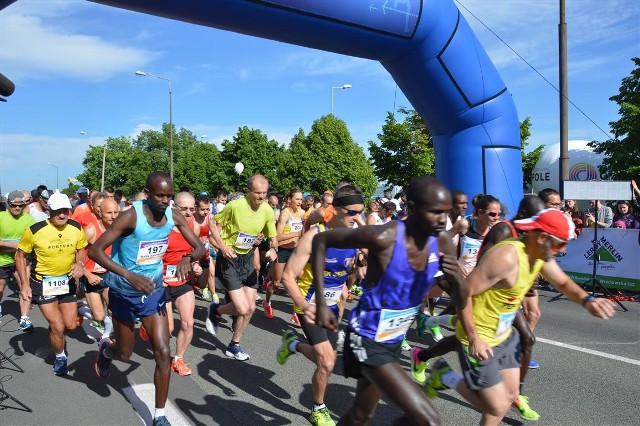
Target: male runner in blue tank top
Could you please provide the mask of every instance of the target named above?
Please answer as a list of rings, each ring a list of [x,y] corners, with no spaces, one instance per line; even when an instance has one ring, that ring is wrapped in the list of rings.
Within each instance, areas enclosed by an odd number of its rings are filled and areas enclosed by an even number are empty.
[[[149,336],[156,362],[154,378],[155,390],[155,408],[153,426],[171,425],[164,414],[171,371],[168,324],[165,302],[165,290],[163,286],[163,269],[162,258],[168,246],[168,237],[173,227],[177,227],[194,250],[189,254],[184,256],[178,265],[176,275],[178,279],[186,279],[191,268],[191,263],[204,257],[205,249],[182,215],[175,209],[170,209],[170,202],[173,192],[173,182],[167,173],[156,171],[148,176],[145,189],[147,200],[135,202],[133,208],[123,211],[113,223],[94,244],[89,251],[89,257],[109,271],[103,281],[110,287],[109,308],[112,312],[115,335],[115,343],[108,338],[101,339],[95,365],[96,374],[105,379],[109,376],[111,360],[129,361],[134,343],[134,320],[139,317]],[[105,255],[105,249],[112,244],[112,257]]]
[[[451,297],[459,310],[463,308],[468,291],[461,277],[453,244],[445,229],[447,212],[452,208],[451,195],[446,187],[432,177],[423,176],[413,180],[406,190],[409,215],[405,221],[393,221],[381,226],[367,226],[354,229],[338,229],[320,233],[314,237],[311,260],[316,291],[316,324],[334,330],[337,322],[324,297],[324,285],[323,272],[327,247],[344,248],[356,247],[368,249],[368,268],[364,283],[364,293],[350,315],[350,324],[343,351],[345,376],[359,379],[352,408],[339,421],[339,425],[365,424],[372,418],[382,391],[406,414],[392,424],[439,424],[440,420],[436,411],[399,362],[402,340],[418,312],[425,295],[434,284],[446,280]]]

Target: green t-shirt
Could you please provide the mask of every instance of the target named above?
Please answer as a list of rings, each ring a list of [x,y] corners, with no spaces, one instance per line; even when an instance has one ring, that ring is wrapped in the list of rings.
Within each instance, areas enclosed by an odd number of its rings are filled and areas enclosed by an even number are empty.
[[[0,241],[7,242],[18,242],[26,229],[36,222],[34,218],[30,215],[23,212],[15,218],[9,211],[4,211],[0,213]],[[15,249],[0,248],[0,266],[5,266],[15,264]]]
[[[245,254],[251,251],[259,233],[263,233],[265,238],[271,238],[277,235],[273,211],[266,202],[263,202],[256,211],[251,208],[246,197],[229,202],[221,212],[215,215],[216,222],[222,224],[221,238],[226,245],[233,247],[238,254]]]

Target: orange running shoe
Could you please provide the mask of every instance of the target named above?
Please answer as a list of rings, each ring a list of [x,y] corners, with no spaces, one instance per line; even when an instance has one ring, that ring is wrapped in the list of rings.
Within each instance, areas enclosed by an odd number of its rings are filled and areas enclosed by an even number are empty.
[[[180,376],[184,376],[191,375],[192,371],[183,360],[182,358],[175,359],[174,357],[171,362],[171,366],[172,370],[179,374]]]
[[[76,321],[76,325],[77,327],[81,327],[83,323],[84,319],[84,316],[80,315],[82,314],[77,314]]]
[[[275,318],[272,307],[265,301],[263,301],[262,304],[264,310],[264,314],[266,318],[271,319]]]
[[[301,326],[299,319],[296,313],[293,313],[290,318],[292,323],[296,326],[299,327]]]
[[[139,334],[140,338],[144,341],[148,341],[149,340],[149,336],[146,330],[142,324],[140,325]]]

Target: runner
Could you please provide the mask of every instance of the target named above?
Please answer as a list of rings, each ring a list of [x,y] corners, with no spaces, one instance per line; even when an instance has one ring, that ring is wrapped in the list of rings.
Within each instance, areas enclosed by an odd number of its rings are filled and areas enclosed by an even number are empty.
[[[32,225],[26,229],[19,242],[15,256],[17,270],[21,287],[21,296],[23,300],[38,304],[43,315],[49,324],[49,340],[55,353],[54,366],[54,375],[66,375],[68,371],[65,349],[65,331],[75,330],[77,311],[76,299],[77,280],[82,276],[86,257],[85,248],[87,244],[84,232],[78,223],[69,219],[71,205],[68,196],[57,191],[49,197],[49,219]],[[35,253],[35,265],[31,271],[31,278],[26,262],[27,254]]]
[[[215,215],[210,226],[212,236],[219,249],[216,272],[227,293],[230,302],[223,304],[212,303],[209,308],[206,326],[208,332],[216,336],[219,322],[222,315],[231,315],[236,316],[233,327],[233,336],[224,354],[229,357],[244,361],[250,358],[242,349],[240,345],[242,336],[247,328],[254,311],[258,282],[253,250],[259,234],[263,233],[269,240],[270,249],[267,255],[272,262],[277,256],[278,244],[273,211],[266,202],[269,181],[262,175],[255,175],[249,178],[247,186],[247,196],[228,203],[222,212]],[[218,223],[223,229],[218,233]]]
[[[35,223],[33,217],[23,210],[27,204],[23,193],[19,191],[11,191],[7,197],[8,210],[0,213],[0,302],[2,301],[5,287],[12,276],[16,276],[19,288],[22,284],[16,273],[16,265],[15,254],[18,243],[25,230]],[[20,329],[24,331],[33,331],[33,325],[29,317],[30,302],[20,297],[19,304],[21,316],[19,322]],[[0,304],[0,322],[2,319],[2,307]]]
[[[215,251],[210,244],[210,239],[209,222],[211,215],[211,202],[206,193],[201,193],[196,198],[196,210],[193,216],[194,220],[199,226],[199,238],[205,247],[206,253],[204,258],[200,260],[199,264],[202,269],[202,274],[196,278],[196,286],[199,290],[202,298],[207,301],[217,301],[217,295],[215,285]]]
[[[87,258],[84,267],[84,276],[81,283],[84,285],[85,297],[89,306],[92,323],[93,327],[101,331],[102,338],[108,338],[113,330],[112,318],[107,313],[105,308],[108,304],[108,288],[103,280],[107,270],[90,258]],[[94,206],[94,211],[98,212],[99,220],[84,227],[83,227],[88,243],[87,251],[112,224],[120,212],[120,207],[114,200],[101,198],[93,200]],[[107,255],[111,257],[112,247],[110,246],[105,249]]]
[[[427,381],[425,391],[430,398],[436,397],[438,391],[453,388],[482,412],[481,425],[498,425],[518,394],[518,384],[520,361],[520,347],[518,333],[513,333],[511,327],[520,303],[531,286],[539,272],[557,289],[571,300],[582,305],[590,314],[605,320],[614,314],[613,302],[606,299],[596,299],[584,291],[561,270],[554,258],[556,254],[564,252],[568,241],[573,235],[573,222],[559,210],[548,209],[529,219],[518,220],[513,223],[517,229],[529,232],[521,239],[508,239],[497,244],[483,256],[476,268],[467,277],[470,292],[466,307],[460,312],[455,334],[459,341],[458,352],[464,380],[442,358],[434,364],[431,376]]]
[[[173,307],[177,309],[180,319],[180,328],[176,337],[176,351],[171,363],[171,369],[181,376],[190,375],[192,371],[184,361],[184,356],[193,336],[194,315],[195,307],[195,297],[190,275],[181,280],[176,276],[177,266],[185,256],[189,256],[192,252],[192,247],[178,229],[174,227],[169,236],[168,246],[163,258],[164,282],[166,287],[167,313],[169,329],[169,334],[173,333],[174,328]],[[197,236],[200,232],[200,225],[193,220],[196,209],[194,196],[187,192],[181,192],[176,195],[175,200],[176,209],[183,215],[189,226]],[[201,276],[203,272],[199,261],[194,261],[191,266],[193,273],[196,277]]]
[[[275,288],[277,288],[281,282],[285,265],[296,247],[302,234],[303,226],[302,219],[304,211],[301,209],[302,199],[302,192],[297,189],[292,189],[287,197],[287,207],[282,210],[277,221],[278,255],[277,261],[274,266],[274,271],[273,280],[269,280],[265,290],[265,299],[263,302],[264,316],[270,319],[274,319],[274,314],[271,305],[271,299]]]
[[[192,260],[197,260],[204,256],[204,248],[183,217],[177,210],[170,209],[169,205],[173,190],[173,182],[167,173],[156,171],[147,176],[145,191],[149,197],[146,201],[135,202],[132,208],[123,212],[89,250],[89,256],[108,271],[104,281],[110,288],[109,305],[113,318],[115,330],[115,344],[108,337],[101,340],[94,368],[99,377],[106,378],[110,375],[111,360],[129,361],[134,342],[134,320],[139,317],[149,336],[156,363],[154,378],[155,396],[154,426],[170,425],[164,414],[171,372],[169,338],[162,270],[162,257],[167,248],[169,234],[175,225],[194,249],[191,255],[185,256],[177,266],[176,276],[183,280],[190,272]],[[112,258],[104,252],[113,243]]]
[[[300,342],[292,330],[287,330],[282,337],[282,344],[277,354],[278,363],[283,365],[291,354],[298,352],[317,365],[312,378],[312,388],[314,403],[309,420],[314,425],[322,426],[335,425],[324,402],[327,385],[336,360],[335,348],[338,337],[337,333],[314,325],[312,321],[306,319],[310,314],[312,318],[315,312],[315,290],[313,286],[313,278],[309,261],[311,254],[312,241],[315,235],[326,230],[337,228],[351,228],[355,217],[348,212],[362,212],[364,205],[362,191],[351,185],[346,185],[337,190],[334,200],[334,206],[345,207],[336,209],[336,214],[325,224],[318,224],[305,233],[286,265],[283,277],[283,281],[288,292],[294,301],[294,310],[299,316],[302,329],[309,343]],[[339,311],[338,306],[343,288],[354,264],[357,249],[335,249],[331,248],[327,252],[323,273],[325,277],[325,298],[328,306],[338,321]]]
[[[458,308],[462,308],[467,298],[467,290],[461,278],[451,239],[445,230],[446,214],[451,208],[451,196],[446,187],[431,177],[418,177],[409,184],[406,192],[409,215],[405,221],[395,221],[379,226],[367,226],[354,229],[339,229],[317,234],[313,242],[311,258],[316,296],[316,318],[309,312],[309,319],[321,326],[335,331],[337,324],[335,316],[328,308],[324,295],[325,290],[323,272],[327,247],[342,248],[359,247],[368,249],[368,270],[364,281],[365,292],[350,315],[350,326],[345,340],[344,355],[344,375],[358,379],[354,404],[340,420],[340,425],[364,424],[371,420],[382,392],[406,414],[393,424],[440,424],[439,416],[428,400],[403,369],[399,361],[402,340],[418,312],[425,295],[436,282],[447,280],[451,296]],[[343,212],[356,216],[360,212],[340,206]]]

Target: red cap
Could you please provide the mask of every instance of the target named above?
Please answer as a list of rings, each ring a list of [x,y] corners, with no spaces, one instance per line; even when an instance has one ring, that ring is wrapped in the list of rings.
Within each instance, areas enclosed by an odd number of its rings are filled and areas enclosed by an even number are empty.
[[[514,221],[514,226],[518,229],[523,231],[540,230],[549,234],[563,241],[567,241],[573,238],[575,227],[571,219],[561,211],[556,209],[545,209],[540,211],[537,215],[527,219],[518,220]]]

